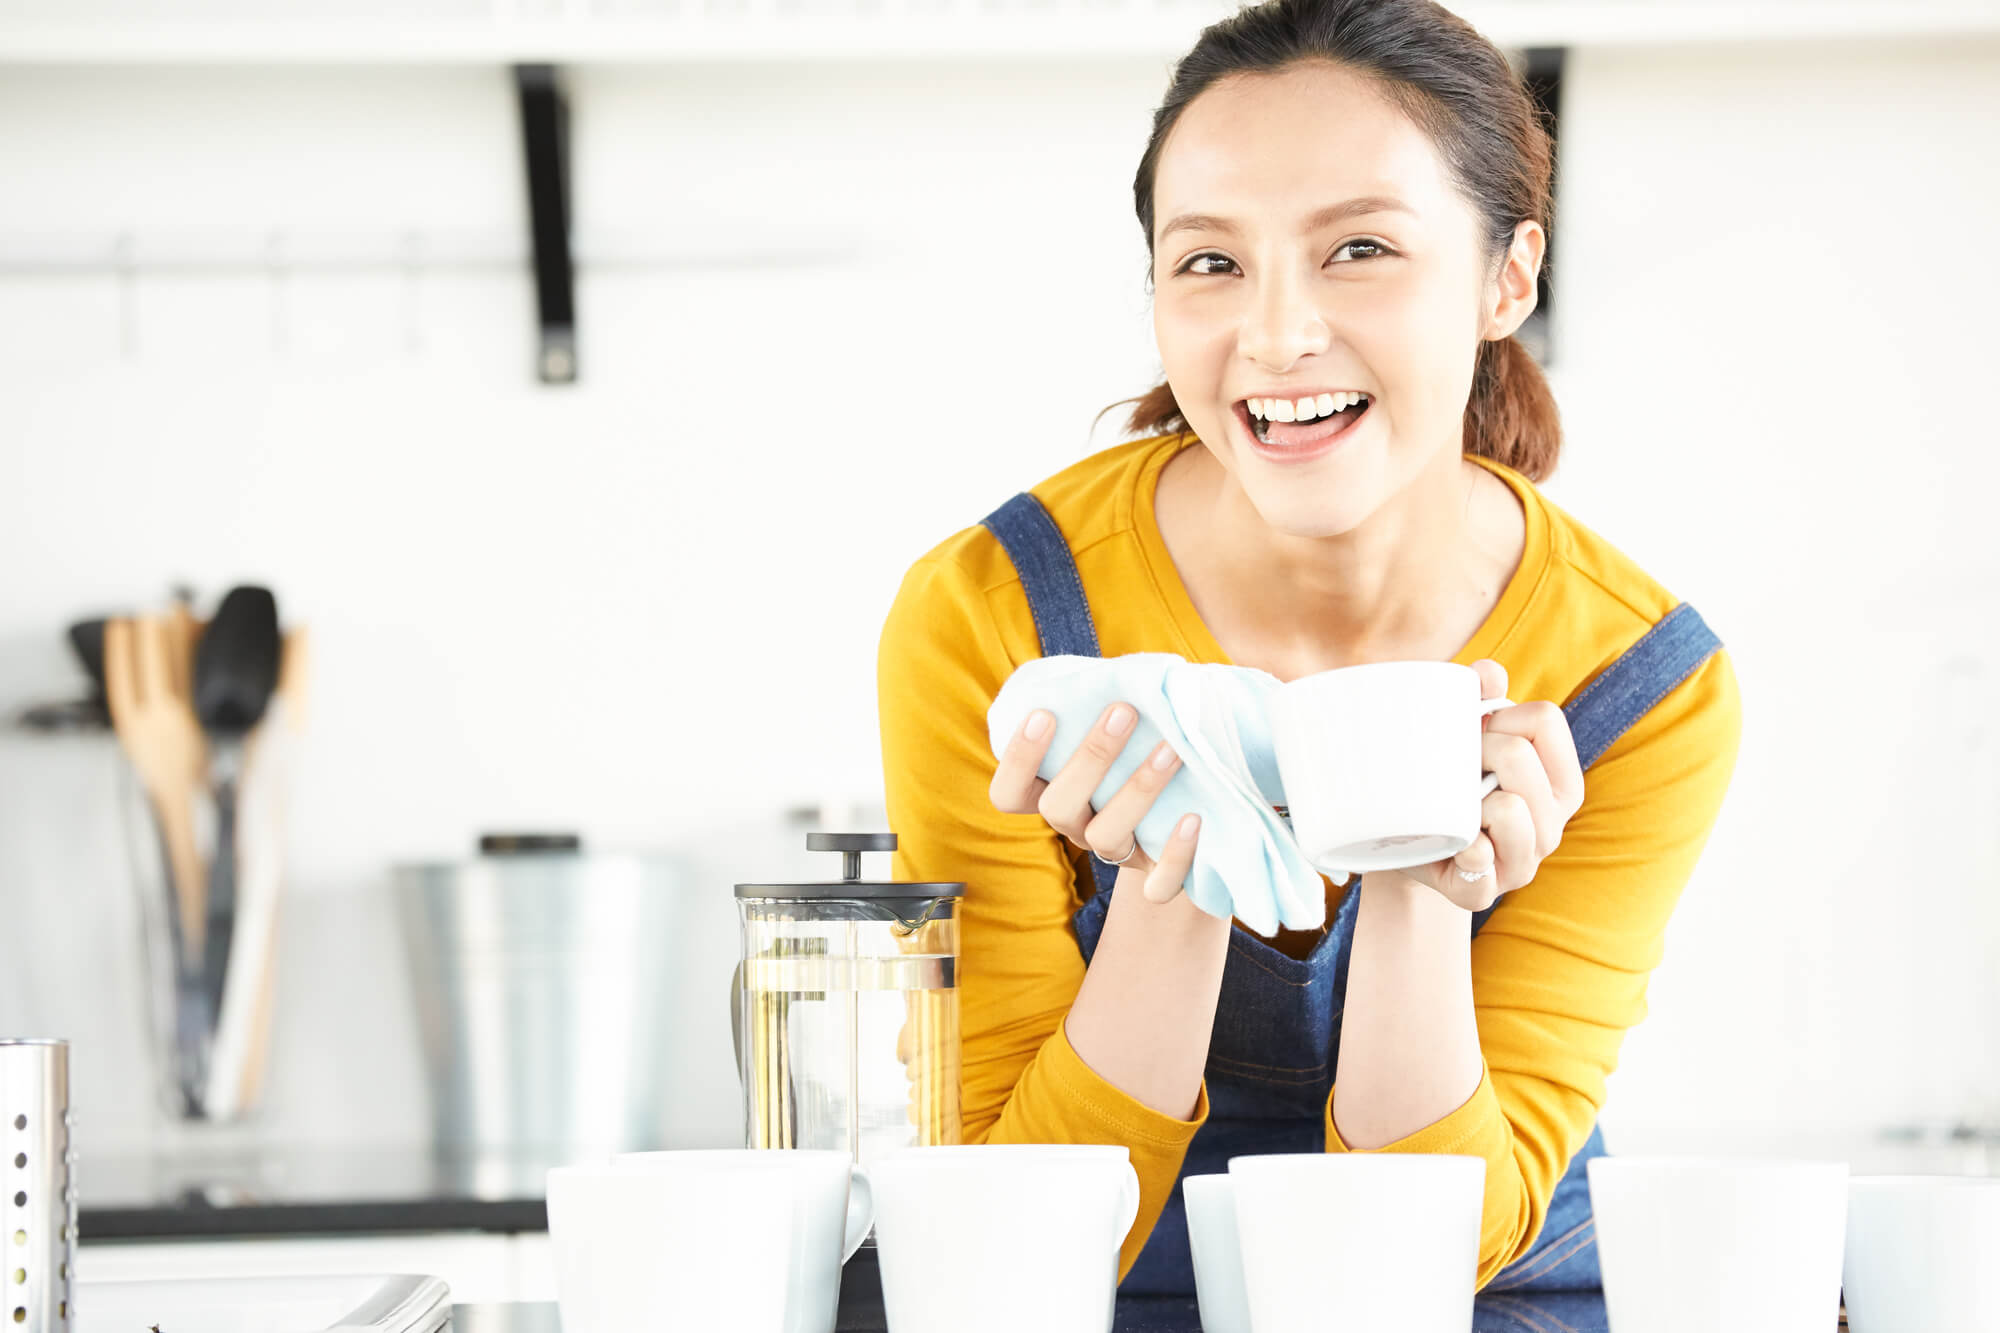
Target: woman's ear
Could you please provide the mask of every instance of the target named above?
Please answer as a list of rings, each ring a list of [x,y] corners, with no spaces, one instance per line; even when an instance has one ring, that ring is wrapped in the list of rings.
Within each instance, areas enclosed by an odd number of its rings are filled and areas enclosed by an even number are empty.
[[[1507,251],[1502,257],[1495,277],[1488,283],[1484,311],[1486,317],[1480,336],[1484,340],[1500,340],[1513,334],[1535,309],[1538,302],[1538,276],[1546,246],[1546,235],[1540,224],[1531,219],[1518,223]]]

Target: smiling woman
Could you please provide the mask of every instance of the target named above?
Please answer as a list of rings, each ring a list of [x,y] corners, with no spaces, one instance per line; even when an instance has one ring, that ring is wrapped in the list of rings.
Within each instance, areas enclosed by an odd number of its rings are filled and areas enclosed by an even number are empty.
[[[1307,1151],[1470,1154],[1487,1163],[1476,1280],[1495,1289],[1595,1287],[1598,1276],[1585,1164],[1605,1151],[1596,1125],[1624,1033],[1644,1015],[1646,980],[1730,782],[1741,728],[1731,660],[1696,612],[1537,488],[1555,466],[1561,433],[1549,385],[1513,335],[1534,308],[1550,199],[1551,145],[1532,102],[1500,51],[1430,0],[1272,0],[1213,24],[1176,68],[1134,181],[1165,382],[1135,401],[1131,440],[1076,462],[930,550],[908,571],[881,635],[879,694],[888,816],[899,837],[897,878],[965,882],[960,921],[964,1127],[971,1141],[1123,1144],[1141,1178],[1142,1207],[1121,1258],[1126,1293],[1193,1291],[1180,1178],[1224,1170],[1230,1156]],[[1100,805],[1093,800],[1132,733],[1133,710],[1115,704],[1054,776],[1042,776],[1053,729],[1033,713],[994,764],[986,712],[1016,667],[1037,656],[1137,653],[1260,668],[1285,681],[1364,662],[1451,661],[1477,670],[1492,711],[1480,747],[1498,786],[1481,804],[1482,833],[1453,859],[1326,884],[1327,926],[1265,938],[1192,907],[1179,890],[1202,850],[1198,817],[1160,848],[1140,848],[1135,829],[1181,766],[1164,744]]]
[[[1198,356],[1218,325],[1249,314],[1243,303],[1306,297],[1277,288],[1288,279],[1341,284],[1347,309],[1397,304],[1417,328],[1446,335],[1443,357],[1456,363],[1466,351],[1465,328],[1438,308],[1409,309],[1413,295],[1462,304],[1475,287],[1466,264],[1488,285],[1469,384],[1460,392],[1456,373],[1425,385],[1461,428],[1465,452],[1496,460],[1539,482],[1553,471],[1561,441],[1557,408],[1539,367],[1511,334],[1533,309],[1532,294],[1518,291],[1522,267],[1531,289],[1545,248],[1554,170],[1552,144],[1534,103],[1497,50],[1467,24],[1432,4],[1314,2],[1264,5],[1210,29],[1177,68],[1134,180],[1135,209],[1145,235],[1166,381],[1136,401],[1127,429],[1145,435],[1185,429],[1208,440],[1224,437],[1212,403],[1197,402],[1201,388],[1227,388],[1214,373],[1204,386]],[[1434,367],[1402,356],[1395,363],[1417,373]]]

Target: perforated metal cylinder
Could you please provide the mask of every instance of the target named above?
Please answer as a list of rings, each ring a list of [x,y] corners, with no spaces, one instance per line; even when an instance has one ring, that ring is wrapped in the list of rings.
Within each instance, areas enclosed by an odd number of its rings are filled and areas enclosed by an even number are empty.
[[[65,1040],[0,1038],[0,1255],[4,1255],[0,1333],[69,1333],[76,1314],[71,1298],[77,1230],[69,1099],[69,1047]]]

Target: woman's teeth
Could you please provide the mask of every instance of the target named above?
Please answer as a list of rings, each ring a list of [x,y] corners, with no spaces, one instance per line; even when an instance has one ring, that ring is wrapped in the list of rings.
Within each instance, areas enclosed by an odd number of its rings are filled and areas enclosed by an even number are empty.
[[[1366,400],[1366,395],[1359,392],[1322,393],[1316,397],[1304,397],[1296,400],[1252,398],[1246,401],[1252,417],[1285,422],[1304,421],[1329,415]]]
[[[1368,395],[1357,391],[1345,391],[1299,398],[1295,400],[1256,398],[1245,400],[1253,430],[1261,441],[1268,442],[1271,423],[1301,423],[1327,417],[1368,404]]]

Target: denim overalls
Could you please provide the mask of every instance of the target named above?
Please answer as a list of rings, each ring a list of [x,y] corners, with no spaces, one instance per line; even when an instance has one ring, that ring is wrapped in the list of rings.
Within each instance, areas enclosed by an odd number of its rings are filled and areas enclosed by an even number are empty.
[[[1235,924],[1232,930],[1205,1072],[1211,1115],[1190,1144],[1180,1176],[1225,1172],[1231,1156],[1325,1151],[1324,1109],[1333,1085],[1348,964],[1358,908],[1358,888],[1345,894],[1322,938],[1304,961],[1290,958]],[[1682,602],[1564,707],[1582,766],[1587,770],[1606,748],[1721,646],[1692,606]],[[1025,491],[982,520],[1004,546],[1022,579],[1044,655],[1101,655],[1088,606],[1069,548],[1047,511]],[[1606,1151],[1595,1126],[1556,1187],[1534,1248],[1491,1280],[1484,1291],[1590,1289],[1601,1286],[1584,1163]],[[1128,1294],[1193,1294],[1194,1287],[1183,1200],[1177,1187],[1121,1290]],[[1118,868],[1092,856],[1097,892],[1072,918],[1081,951],[1088,962],[1100,938]],[[1475,935],[1495,908],[1490,907],[1470,919]]]

